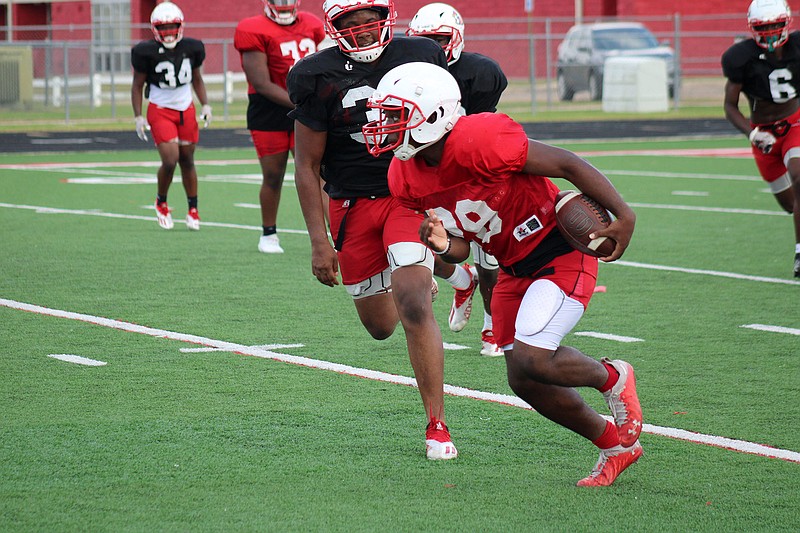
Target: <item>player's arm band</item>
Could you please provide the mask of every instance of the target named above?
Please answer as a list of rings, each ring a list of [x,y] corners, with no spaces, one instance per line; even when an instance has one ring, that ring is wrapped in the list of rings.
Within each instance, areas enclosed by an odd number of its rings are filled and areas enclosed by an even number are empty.
[[[447,240],[447,244],[445,249],[441,251],[437,251],[432,249],[433,253],[440,256],[445,255],[449,253],[451,249],[452,243],[450,235],[448,233]]]

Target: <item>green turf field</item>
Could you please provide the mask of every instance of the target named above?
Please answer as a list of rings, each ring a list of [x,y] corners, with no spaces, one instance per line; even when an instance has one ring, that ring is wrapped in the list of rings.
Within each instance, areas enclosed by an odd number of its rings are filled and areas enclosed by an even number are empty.
[[[154,221],[156,151],[74,154],[4,155],[0,163],[0,373],[0,531],[349,531],[797,531],[800,527],[800,282],[791,277],[794,241],[791,221],[758,178],[744,138],[736,139],[565,144],[605,171],[639,215],[634,240],[620,262],[600,267],[599,292],[567,342],[593,356],[623,357],[635,366],[645,418],[644,457],[607,489],[579,489],[573,484],[589,473],[598,455],[590,443],[529,410],[480,398],[515,400],[506,382],[504,361],[479,356],[480,306],[467,328],[457,335],[446,328],[452,290],[443,283],[435,307],[447,347],[445,380],[458,394],[446,397],[448,425],[461,455],[449,463],[428,462],[423,451],[425,418],[417,390],[395,382],[412,376],[401,328],[388,341],[373,341],[362,328],[345,289],[321,286],[310,273],[310,249],[292,180],[286,182],[279,220],[283,256],[257,253],[259,169],[252,151],[197,150],[202,231],[190,233],[182,223],[186,208],[178,177],[170,192],[176,227],[164,232]],[[91,366],[55,359],[61,353],[107,364]],[[600,394],[586,389],[586,400],[606,414]]]

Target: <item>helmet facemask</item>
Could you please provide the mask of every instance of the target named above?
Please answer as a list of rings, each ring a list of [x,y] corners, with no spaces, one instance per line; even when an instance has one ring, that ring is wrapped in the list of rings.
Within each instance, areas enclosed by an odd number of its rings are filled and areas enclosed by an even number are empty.
[[[156,6],[151,15],[151,29],[157,42],[161,43],[166,49],[173,49],[183,37],[184,23],[184,17],[182,11],[174,4],[170,2],[164,2]]]
[[[336,42],[342,52],[357,62],[369,63],[378,59],[393,37],[393,28],[396,18],[392,0],[326,0],[323,6],[325,13],[325,28],[328,36]],[[355,26],[343,28],[341,18],[359,10],[373,10],[377,15],[377,20]],[[375,37],[369,44],[359,45],[358,36],[368,32]]]
[[[403,161],[410,159],[418,152],[442,139],[454,126],[460,115],[460,94],[457,83],[445,69],[429,63],[407,63],[393,69],[386,74],[367,103],[367,108],[380,110],[379,118],[366,124],[362,128],[368,151],[375,156],[390,151],[394,151],[394,156]]]
[[[788,40],[791,17],[791,12],[784,0],[754,0],[751,4],[748,11],[748,25],[753,35],[754,41],[761,47],[771,52],[780,47]]]
[[[452,65],[459,59],[464,47],[464,25],[463,20],[459,12],[447,4],[439,3],[433,3],[422,7],[411,20],[406,34],[410,36],[422,36],[434,39],[441,43],[447,57],[448,65]],[[441,37],[448,39],[445,45],[439,41]]]
[[[296,19],[297,15],[297,11],[299,4],[299,0],[264,0],[264,8],[265,14],[268,18],[281,25],[291,25]]]

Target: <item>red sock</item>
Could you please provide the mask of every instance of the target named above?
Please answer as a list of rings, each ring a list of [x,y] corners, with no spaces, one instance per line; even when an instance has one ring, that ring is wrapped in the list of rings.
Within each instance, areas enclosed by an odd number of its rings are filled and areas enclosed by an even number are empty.
[[[608,449],[620,445],[619,437],[616,426],[611,421],[607,421],[605,430],[600,437],[592,442],[596,446],[601,449]]]
[[[617,382],[620,376],[619,372],[612,366],[607,363],[601,363],[605,367],[608,372],[608,378],[605,384],[601,387],[598,390],[602,393],[609,391]]]

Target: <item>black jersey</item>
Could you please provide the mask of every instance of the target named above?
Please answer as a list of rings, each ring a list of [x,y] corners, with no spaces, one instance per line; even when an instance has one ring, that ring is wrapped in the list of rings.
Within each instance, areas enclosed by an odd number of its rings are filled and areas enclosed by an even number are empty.
[[[457,81],[461,94],[461,101],[467,115],[485,112],[495,112],[502,93],[508,85],[507,79],[497,62],[486,56],[477,53],[463,52],[458,60],[448,67],[449,71]]]
[[[131,63],[135,71],[147,74],[147,83],[165,90],[174,89],[183,85],[191,85],[193,69],[198,68],[202,65],[206,55],[204,45],[200,40],[184,37],[171,49],[165,47],[153,39],[140,42],[131,49]]]
[[[744,40],[731,46],[722,56],[722,66],[724,75],[733,83],[742,84],[742,91],[751,99],[760,99],[782,104],[797,97],[800,90],[800,32],[796,31],[790,34],[786,43],[781,47],[782,53],[781,59],[757,45],[753,39]]]
[[[361,129],[379,111],[367,109],[366,102],[383,76],[394,67],[410,62],[430,62],[447,69],[446,58],[442,49],[435,41],[422,37],[395,36],[374,64],[355,62],[335,46],[302,58],[288,73],[287,86],[290,98],[297,107],[288,115],[314,131],[327,131],[327,144],[323,155],[321,171],[326,191],[332,198],[377,197],[389,196],[387,173],[393,155],[390,151],[375,158],[368,153]]]

